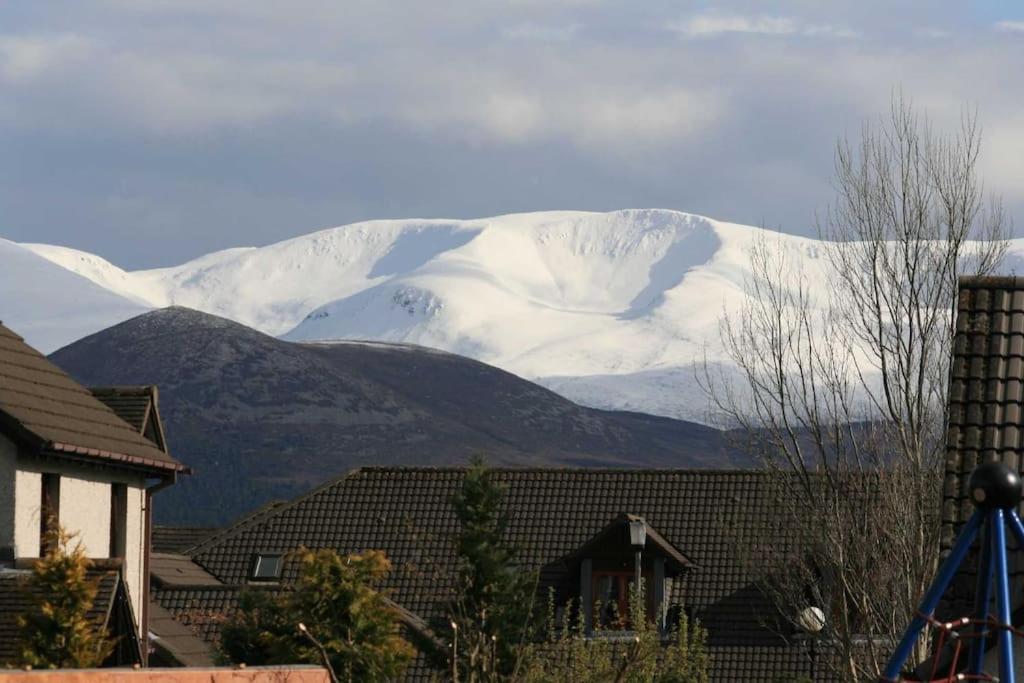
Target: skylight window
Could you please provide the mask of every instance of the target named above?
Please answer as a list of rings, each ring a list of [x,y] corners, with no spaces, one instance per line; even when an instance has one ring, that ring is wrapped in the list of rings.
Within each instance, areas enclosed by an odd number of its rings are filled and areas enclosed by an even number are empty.
[[[279,553],[261,553],[256,556],[253,566],[250,579],[256,581],[275,581],[281,578],[283,566],[283,556]]]

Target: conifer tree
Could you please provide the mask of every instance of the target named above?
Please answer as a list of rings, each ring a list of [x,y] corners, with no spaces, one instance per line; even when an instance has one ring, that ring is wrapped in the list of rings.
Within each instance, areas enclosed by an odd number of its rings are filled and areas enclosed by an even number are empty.
[[[455,598],[449,604],[449,637],[453,647],[451,676],[464,683],[508,680],[517,673],[525,646],[530,641],[532,614],[536,585],[535,575],[521,570],[516,560],[515,550],[503,537],[508,523],[502,508],[504,492],[481,458],[475,458],[465,476],[461,490],[453,497],[452,504],[460,526],[457,542],[459,564]]]
[[[53,522],[44,538],[45,555],[36,564],[27,582],[26,588],[32,597],[32,607],[17,619],[20,631],[20,666],[41,669],[90,668],[101,666],[114,650],[115,642],[88,616],[98,592],[99,581],[88,577],[90,563],[80,543],[70,544],[75,537]]]

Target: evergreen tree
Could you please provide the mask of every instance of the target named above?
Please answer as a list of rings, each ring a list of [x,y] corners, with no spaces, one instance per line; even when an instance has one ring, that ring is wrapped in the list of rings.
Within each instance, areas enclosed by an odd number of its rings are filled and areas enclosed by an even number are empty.
[[[70,546],[74,536],[53,522],[44,538],[45,555],[35,565],[25,587],[32,597],[32,607],[17,619],[20,631],[20,666],[41,669],[90,668],[101,666],[114,650],[115,642],[88,615],[93,606],[99,587],[99,581],[88,577],[89,561],[80,543]]]
[[[457,542],[459,564],[455,598],[449,604],[449,637],[452,644],[451,677],[466,683],[508,680],[516,674],[524,649],[530,640],[532,612],[537,580],[531,573],[523,572],[516,562],[515,549],[503,539],[508,521],[502,510],[503,490],[496,482],[481,458],[476,458],[465,476],[461,490],[453,497],[452,504],[460,526]]]
[[[390,570],[390,563],[383,552],[373,550],[343,557],[333,550],[314,551],[303,549],[294,555],[300,566],[299,577],[293,590],[275,592],[249,589],[240,596],[240,608],[221,630],[221,653],[229,661],[254,665],[303,663],[328,664],[338,679],[348,682],[375,683],[399,678],[415,654],[413,648],[401,635],[398,615],[379,588]]]

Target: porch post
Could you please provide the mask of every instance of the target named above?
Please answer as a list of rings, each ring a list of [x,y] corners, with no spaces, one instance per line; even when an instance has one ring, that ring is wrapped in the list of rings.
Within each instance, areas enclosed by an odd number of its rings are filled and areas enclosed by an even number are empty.
[[[582,560],[580,564],[580,586],[579,609],[582,610],[584,622],[584,628],[586,635],[590,635],[593,631],[593,617],[592,612],[593,604],[591,583],[592,581],[592,560],[588,558]]]
[[[656,555],[653,559],[653,584],[652,589],[653,605],[656,624],[663,633],[667,630],[668,626],[665,622],[667,606],[665,603],[665,593],[664,589],[665,577],[665,567],[664,558]]]

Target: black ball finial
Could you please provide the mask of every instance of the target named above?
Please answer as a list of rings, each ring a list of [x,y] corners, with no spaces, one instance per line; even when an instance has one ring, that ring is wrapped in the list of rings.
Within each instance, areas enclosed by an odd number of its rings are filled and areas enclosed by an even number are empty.
[[[1002,509],[1006,510],[1014,508],[1020,503],[1022,496],[1022,483],[1019,475],[1004,463],[990,462],[977,466],[971,474],[968,485],[970,497],[975,506],[986,510],[997,509]]]

